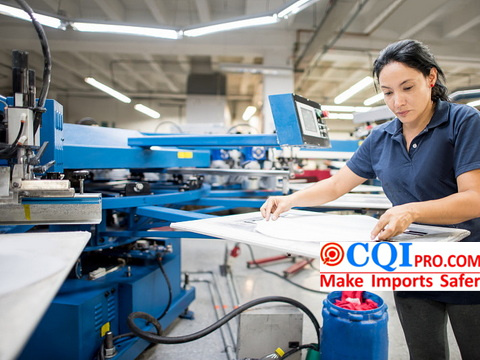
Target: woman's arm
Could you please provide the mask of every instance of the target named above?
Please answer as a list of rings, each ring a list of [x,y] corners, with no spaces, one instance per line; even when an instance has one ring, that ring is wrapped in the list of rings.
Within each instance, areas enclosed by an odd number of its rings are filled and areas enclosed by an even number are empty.
[[[286,196],[281,196],[269,197],[260,209],[263,217],[267,220],[276,220],[280,214],[289,210],[293,207],[307,207],[320,205],[336,199],[348,192],[355,187],[363,183],[366,179],[357,175],[348,168],[348,166],[345,166],[330,178],[320,181],[305,189]]]
[[[455,224],[475,218],[480,217],[480,169],[467,172],[457,176],[458,192],[441,199],[427,201],[421,202],[409,203],[393,207],[385,212],[380,218],[377,224],[371,233],[372,239],[377,238],[380,240],[385,240],[401,233],[413,222],[432,224],[445,225]]]

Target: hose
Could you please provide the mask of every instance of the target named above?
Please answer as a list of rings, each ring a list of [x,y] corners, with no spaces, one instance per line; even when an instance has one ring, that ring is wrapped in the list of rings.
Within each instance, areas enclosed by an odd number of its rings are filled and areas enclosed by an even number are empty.
[[[51,79],[51,54],[46,35],[42,26],[35,17],[35,15],[31,7],[23,0],[15,0],[25,12],[30,16],[33,25],[35,29],[40,40],[41,45],[44,58],[44,69],[43,73],[42,86],[38,100],[37,105],[34,109],[35,116],[34,117],[34,134],[36,133],[40,125],[41,125],[42,115],[46,110],[44,107],[47,96],[49,90]]]
[[[166,282],[168,290],[169,295],[167,305],[163,312],[162,313],[158,318],[158,320],[161,320],[167,313],[170,309],[172,301],[173,295],[172,287],[169,278],[166,273],[162,263],[162,259],[161,257],[157,257],[156,259],[163,276]]]
[[[127,319],[127,325],[135,335],[151,343],[160,344],[178,344],[190,342],[201,338],[211,333],[244,311],[257,305],[270,302],[278,302],[290,304],[302,310],[310,319],[314,325],[318,340],[320,342],[320,325],[312,312],[304,305],[296,300],[290,298],[278,296],[269,296],[250,301],[233,310],[221,319],[209,326],[197,332],[188,335],[173,337],[168,337],[154,334],[154,333],[142,330],[134,323],[137,318],[146,319],[154,324],[152,318],[156,320],[152,316],[142,312],[135,312],[130,314]]]

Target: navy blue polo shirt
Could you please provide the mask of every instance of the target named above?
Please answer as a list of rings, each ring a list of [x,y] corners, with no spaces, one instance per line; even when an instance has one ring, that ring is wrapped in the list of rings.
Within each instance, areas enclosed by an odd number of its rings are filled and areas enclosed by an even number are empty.
[[[409,151],[408,152],[402,130],[403,126],[398,118],[375,128],[347,163],[348,167],[357,175],[369,179],[379,178],[385,193],[394,206],[412,202],[416,202],[439,199],[458,192],[456,178],[463,173],[480,168],[480,112],[469,106],[451,103],[443,101],[438,101],[432,119],[423,131],[412,140]],[[450,226],[469,230],[472,234],[463,241],[480,241],[480,217],[468,221]],[[450,292],[428,292],[437,294],[444,293],[439,297],[444,298]],[[475,294],[480,304],[480,293],[474,292],[463,292]]]

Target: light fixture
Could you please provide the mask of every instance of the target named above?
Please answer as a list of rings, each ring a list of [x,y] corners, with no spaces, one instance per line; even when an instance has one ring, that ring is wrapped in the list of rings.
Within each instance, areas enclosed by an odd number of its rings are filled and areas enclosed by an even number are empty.
[[[473,101],[466,104],[472,107],[480,106],[480,100],[475,100],[477,101]]]
[[[130,103],[131,99],[128,97],[115,90],[108,86],[98,81],[92,77],[87,77],[83,80],[87,83],[117,99],[125,103]]]
[[[242,118],[244,121],[248,121],[254,115],[257,110],[258,109],[254,106],[248,106],[245,110],[242,116]]]
[[[275,15],[268,15],[270,16],[265,16],[249,18],[227,22],[220,23],[193,28],[188,29],[183,31],[183,35],[190,37],[195,37],[213,33],[217,32],[243,28],[254,26],[266,25],[275,23],[279,21],[278,17]]]
[[[27,21],[31,21],[30,16],[22,9],[17,8],[4,5],[0,4],[0,14],[13,17]],[[54,17],[33,13],[38,22],[43,25],[54,28],[62,28],[62,21],[59,19]]]
[[[328,119],[332,119],[349,120],[353,120],[354,117],[353,114],[337,113],[329,113],[327,117]]]
[[[72,22],[71,25],[73,29],[78,31],[85,32],[96,32],[107,33],[124,34],[145,36],[169,39],[178,39],[180,35],[177,30],[160,28],[143,27],[135,26],[122,25],[108,24],[97,23],[77,22]]]
[[[336,97],[335,96],[334,103],[336,104],[340,104],[344,102],[351,97],[373,83],[374,79],[370,76],[367,76]]]
[[[160,113],[142,104],[136,104],[134,107],[134,109],[145,114],[155,119],[157,119],[161,117]]]
[[[297,13],[301,11],[305,8],[313,4],[313,3],[319,1],[317,0],[296,0],[288,4],[277,14],[279,18],[288,18],[288,17]]]
[[[322,110],[324,110],[334,112],[352,112],[350,113],[357,112],[364,112],[368,111],[372,108],[370,107],[364,107],[356,106],[358,107],[352,106],[347,106],[327,105],[323,105],[321,106]]]
[[[384,95],[383,93],[379,93],[375,95],[369,98],[368,98],[364,101],[364,105],[367,106],[374,104],[378,102],[379,102],[384,99]]]

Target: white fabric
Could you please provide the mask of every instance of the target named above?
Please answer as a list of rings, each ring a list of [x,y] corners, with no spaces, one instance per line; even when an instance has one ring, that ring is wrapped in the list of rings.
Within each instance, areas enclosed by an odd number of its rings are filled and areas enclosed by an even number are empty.
[[[371,241],[370,234],[378,220],[371,217],[362,215],[326,215],[322,214],[307,216],[296,216],[287,213],[276,220],[263,220],[258,223],[255,230],[265,235],[276,238],[297,241],[319,242],[324,241]]]

